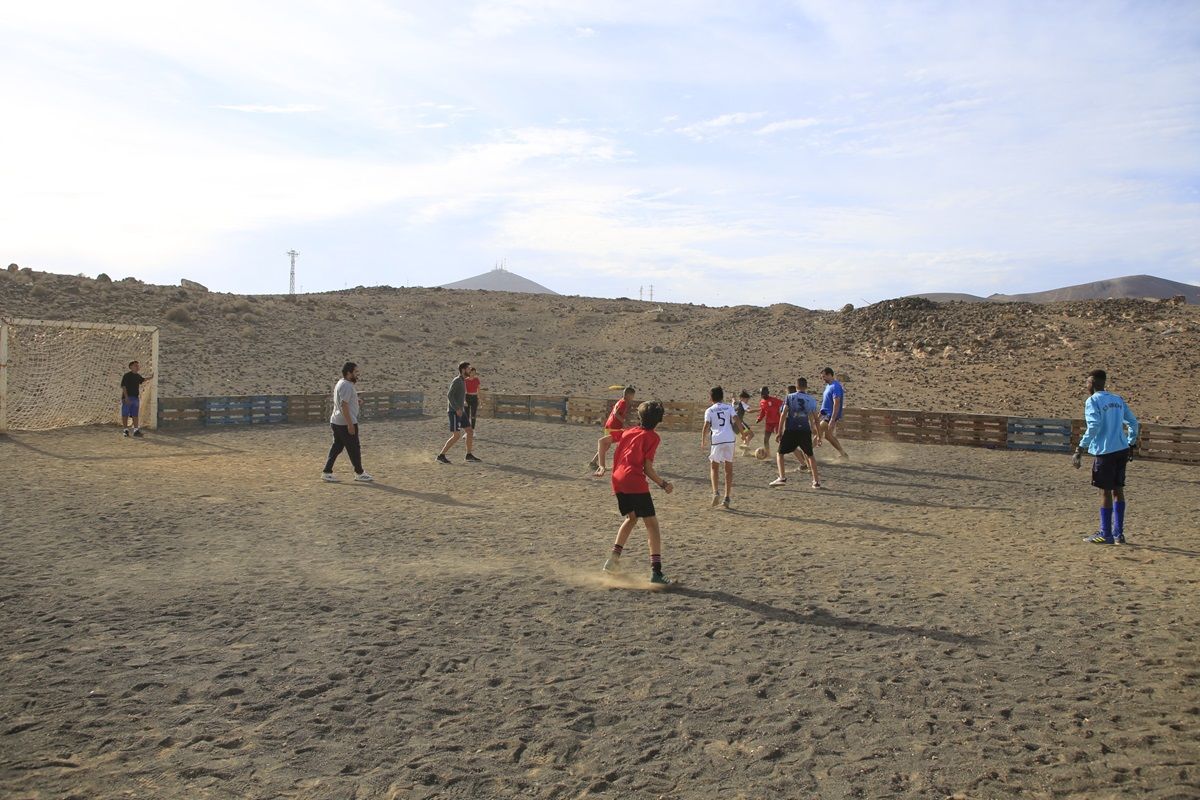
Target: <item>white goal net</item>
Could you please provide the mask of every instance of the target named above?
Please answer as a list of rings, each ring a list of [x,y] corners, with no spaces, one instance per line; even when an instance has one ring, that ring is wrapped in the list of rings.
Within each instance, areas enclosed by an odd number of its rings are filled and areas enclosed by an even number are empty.
[[[120,422],[121,379],[131,361],[139,361],[142,376],[154,376],[140,386],[140,422],[143,427],[156,427],[157,392],[158,329],[153,327],[0,318],[0,430],[36,431],[74,426]]]

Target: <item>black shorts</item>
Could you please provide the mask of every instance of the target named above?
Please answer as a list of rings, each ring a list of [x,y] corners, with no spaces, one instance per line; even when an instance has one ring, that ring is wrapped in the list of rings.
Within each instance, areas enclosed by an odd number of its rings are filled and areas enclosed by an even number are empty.
[[[813,456],[813,450],[811,430],[807,428],[796,430],[786,430],[783,434],[779,443],[778,452],[785,455],[794,451],[798,448],[804,453],[809,456]]]
[[[634,494],[626,493],[616,493],[619,511],[625,517],[632,512],[639,518],[656,517],[655,510],[651,494],[647,492]]]
[[[1123,450],[1095,456],[1092,468],[1092,485],[1098,488],[1110,490],[1124,488],[1126,478],[1126,467],[1130,450],[1128,448]]]

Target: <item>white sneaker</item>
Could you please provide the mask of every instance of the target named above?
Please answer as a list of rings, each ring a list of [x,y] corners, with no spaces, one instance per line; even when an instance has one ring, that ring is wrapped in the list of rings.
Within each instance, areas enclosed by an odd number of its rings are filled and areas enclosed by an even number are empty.
[[[783,477],[778,477],[767,485],[774,487],[786,485],[787,479]]]
[[[374,480],[373,476],[366,472],[364,472],[357,475],[354,480],[362,482],[373,482]]]
[[[326,482],[338,482],[338,478],[332,473],[327,472],[322,474],[322,479]]]

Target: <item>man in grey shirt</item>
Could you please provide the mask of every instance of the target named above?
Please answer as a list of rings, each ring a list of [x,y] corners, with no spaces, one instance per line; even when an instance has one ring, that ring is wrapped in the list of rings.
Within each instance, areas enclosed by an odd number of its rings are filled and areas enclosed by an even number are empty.
[[[481,462],[473,453],[473,430],[466,405],[465,377],[470,367],[470,363],[465,361],[458,364],[458,375],[452,380],[447,394],[449,426],[451,435],[435,459],[440,463],[447,464],[451,463],[446,454],[451,447],[466,433],[466,462]]]
[[[334,440],[326,463],[322,473],[323,480],[330,482],[338,481],[333,472],[334,463],[343,450],[347,452],[356,475],[355,481],[372,482],[374,477],[364,471],[361,461],[361,454],[358,428],[359,406],[356,385],[359,375],[357,365],[353,362],[346,362],[342,369],[342,377],[335,386],[333,400],[334,409],[330,419]]]

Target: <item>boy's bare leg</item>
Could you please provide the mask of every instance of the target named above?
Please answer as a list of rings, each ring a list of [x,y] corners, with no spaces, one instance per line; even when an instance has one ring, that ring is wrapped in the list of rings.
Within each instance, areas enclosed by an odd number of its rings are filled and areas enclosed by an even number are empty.
[[[440,455],[445,455],[450,448],[455,444],[462,435],[461,431],[455,431],[444,445],[440,452]]]
[[[630,512],[622,522],[618,530],[614,545],[621,547],[623,549],[638,520],[636,513]],[[649,527],[649,520],[646,525]]]
[[[465,429],[466,431],[466,449],[467,453],[473,453],[473,441],[474,433],[472,427],[469,427]]]
[[[719,469],[719,464],[716,462],[709,461],[710,471],[710,480],[712,492],[712,501],[711,505],[714,507],[719,505],[719,485],[718,481]]]
[[[733,462],[724,462],[725,488],[725,498],[730,498],[732,493],[733,485]]]
[[[596,476],[603,476],[606,472],[606,455],[612,441],[611,436],[605,435],[597,439],[597,453],[593,462],[596,466],[595,473]]]
[[[785,467],[785,458],[784,454],[776,452],[777,471],[779,479],[786,480]]]
[[[804,460],[808,466],[812,476],[812,483],[814,487],[819,486],[819,479],[815,457],[804,454]]]
[[[770,454],[770,440],[771,432],[764,430],[763,446],[767,453]]]

